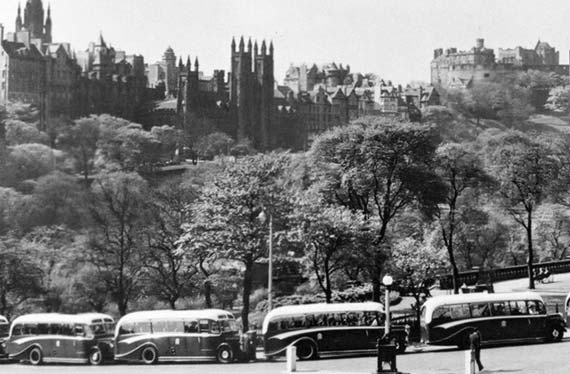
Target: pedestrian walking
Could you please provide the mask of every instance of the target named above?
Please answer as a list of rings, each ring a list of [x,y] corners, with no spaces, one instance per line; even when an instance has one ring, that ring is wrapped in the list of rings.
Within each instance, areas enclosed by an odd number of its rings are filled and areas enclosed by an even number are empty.
[[[480,359],[481,343],[481,335],[479,330],[475,329],[469,336],[470,348],[471,350],[472,360],[474,359],[478,366],[480,372],[483,370],[483,366]]]

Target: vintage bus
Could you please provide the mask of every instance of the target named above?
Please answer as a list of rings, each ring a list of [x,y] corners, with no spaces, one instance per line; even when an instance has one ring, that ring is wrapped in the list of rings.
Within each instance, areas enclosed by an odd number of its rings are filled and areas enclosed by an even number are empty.
[[[4,359],[7,358],[7,354],[5,350],[5,346],[6,344],[5,342],[8,336],[9,332],[9,323],[7,319],[3,316],[0,315],[0,359]]]
[[[114,328],[114,319],[108,315],[97,313],[90,313],[74,315],[54,313],[47,313],[43,314],[29,314],[16,318],[12,323],[8,339],[6,343],[6,350],[11,360],[27,361],[33,365],[55,362],[66,363],[89,363],[93,365],[99,365],[105,361],[113,359],[113,353],[112,340]]]
[[[148,364],[153,364],[158,362],[205,361],[217,361],[221,363],[229,363],[239,359],[244,360],[255,359],[255,338],[250,339],[248,335],[241,335],[237,322],[232,314],[223,310],[213,309],[204,310],[176,310],[142,311],[130,313],[121,318],[117,324],[115,334],[115,360],[136,361]]]
[[[499,344],[534,341],[560,341],[566,329],[566,324],[561,314],[547,314],[546,308],[540,295],[532,292],[521,292],[517,293],[479,293],[437,296],[427,300],[422,307],[420,324],[421,326],[422,342],[434,345],[456,345],[461,348],[469,348],[469,335],[476,327],[480,331],[483,344]]]
[[[283,354],[288,346],[294,345],[299,359],[304,360],[327,356],[367,354],[377,354],[377,340],[385,335],[384,321],[385,317],[382,304],[373,302],[364,303],[324,304],[312,304],[285,306],[277,308],[268,313],[263,322],[262,330],[265,356],[269,358]],[[406,329],[401,326],[393,326],[390,336],[395,340],[398,352],[402,353],[406,348],[408,335]]]

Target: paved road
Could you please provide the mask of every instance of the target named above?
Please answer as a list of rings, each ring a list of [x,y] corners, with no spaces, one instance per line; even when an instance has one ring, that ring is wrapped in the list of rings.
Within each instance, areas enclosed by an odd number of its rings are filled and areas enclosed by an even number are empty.
[[[82,374],[102,373],[117,374],[232,374],[274,374],[285,373],[286,364],[283,358],[275,361],[260,361],[252,363],[223,365],[219,364],[161,364],[154,366],[132,365],[107,365],[99,367],[68,365],[45,365],[40,367],[18,364],[0,364],[0,373],[17,374],[57,373]],[[566,338],[562,343],[521,345],[506,347],[484,348],[482,352],[482,360],[485,367],[483,373],[520,374],[570,374],[570,338]],[[406,353],[398,357],[398,370],[411,374],[454,374],[463,373],[464,352],[454,349],[439,349]],[[376,357],[359,357],[357,358],[341,358],[302,362],[297,363],[298,373],[327,374],[370,374],[376,371]]]

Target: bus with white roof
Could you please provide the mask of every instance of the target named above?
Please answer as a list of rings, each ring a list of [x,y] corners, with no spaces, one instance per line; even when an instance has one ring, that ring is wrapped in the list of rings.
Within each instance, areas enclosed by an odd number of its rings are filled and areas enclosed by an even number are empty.
[[[265,356],[269,358],[284,354],[287,347],[292,345],[296,347],[297,357],[302,360],[307,360],[327,356],[376,354],[378,339],[385,336],[385,315],[383,305],[375,302],[364,302],[362,303],[318,304],[290,305],[277,308],[269,312],[264,319],[262,329]],[[408,330],[401,326],[393,326],[389,337],[395,341],[396,348],[399,353],[404,352],[408,343]]]
[[[5,351],[5,341],[7,338],[9,334],[9,323],[6,317],[0,315],[0,359],[4,359],[8,357]]]
[[[113,359],[113,351],[112,340],[115,323],[111,316],[99,313],[88,313],[75,315],[54,313],[41,313],[24,315],[17,318],[12,322],[8,338],[6,342],[6,351],[10,360],[26,361],[34,365],[56,362],[61,363],[89,363],[95,366]]]
[[[422,342],[433,345],[456,345],[461,348],[469,348],[469,334],[476,329],[480,330],[482,343],[487,345],[537,341],[545,341],[556,342],[561,341],[566,330],[566,324],[561,314],[548,314],[543,300],[539,294],[532,292],[517,292],[513,293],[478,293],[436,296],[427,300],[422,307],[420,324],[421,328]]]
[[[126,315],[118,321],[115,332],[115,359],[119,360],[141,362],[147,364],[154,364],[158,362],[216,361],[222,363],[229,363],[239,359],[247,361],[255,359],[255,341],[247,335],[242,335],[237,322],[233,314],[219,309],[206,309],[204,310],[167,310],[134,312]]]

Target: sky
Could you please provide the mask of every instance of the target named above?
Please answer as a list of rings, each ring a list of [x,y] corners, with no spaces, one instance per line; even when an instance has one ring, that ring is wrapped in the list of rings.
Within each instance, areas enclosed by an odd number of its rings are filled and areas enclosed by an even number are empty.
[[[50,0],[54,42],[70,42],[73,49],[83,50],[102,33],[105,40],[118,50],[123,50],[130,54],[142,54],[148,64],[158,61],[168,46],[173,48],[177,56],[199,58],[200,70],[210,76],[214,69],[229,70],[231,40],[233,36],[272,41],[275,47],[275,79],[281,83],[290,64],[335,62],[350,65],[352,72],[372,73],[398,84],[404,84],[414,81],[429,81],[429,67],[434,49],[456,47],[460,50],[468,50],[473,46],[477,37],[485,38],[485,46],[496,49],[517,47],[533,48],[538,40],[546,41],[560,51],[560,63],[568,64],[570,41],[568,22],[570,18],[570,0],[499,0],[290,0],[284,1],[261,0]],[[13,31],[19,0],[0,0],[0,21],[8,32]],[[27,0],[21,0],[23,9]],[[49,0],[44,0],[46,10]]]

